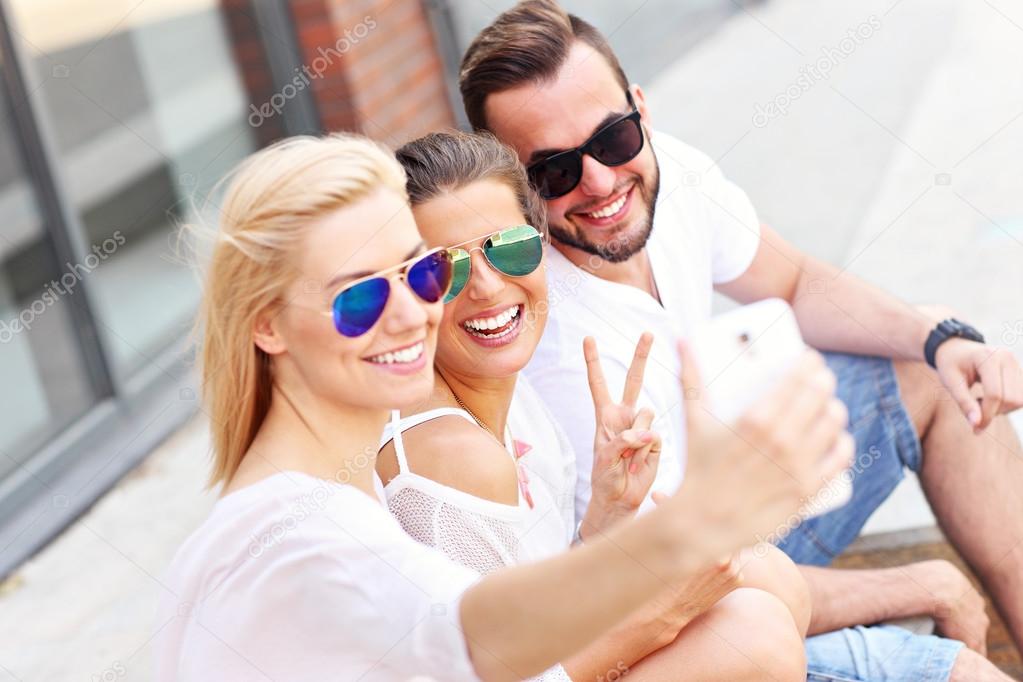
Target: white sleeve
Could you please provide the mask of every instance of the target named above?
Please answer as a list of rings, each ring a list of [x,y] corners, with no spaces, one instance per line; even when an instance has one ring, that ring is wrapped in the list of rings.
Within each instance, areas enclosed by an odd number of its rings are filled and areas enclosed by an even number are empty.
[[[281,525],[280,540],[238,568],[205,603],[204,629],[226,642],[245,660],[275,679],[320,679],[337,675],[346,679],[391,679],[386,670],[446,680],[477,680],[460,625],[460,604],[463,593],[479,579],[479,575],[406,536],[386,511],[368,499],[352,501],[361,492],[343,491],[323,502],[323,510]]]
[[[753,206],[745,192],[726,178],[715,164],[704,176],[703,194],[710,200],[708,210],[713,217],[712,262],[712,276],[714,284],[726,283],[737,278],[747,270],[753,261],[760,243],[760,229],[758,217]]]
[[[721,170],[709,156],[663,132],[656,132],[652,138],[662,175],[662,187],[680,188],[675,197],[702,197],[703,210],[699,221],[710,232],[711,250],[711,273],[714,284],[729,282],[740,276],[752,263],[760,242],[760,224],[755,209],[744,191],[725,177]]]
[[[406,535],[389,515],[379,523],[352,522],[352,508],[344,510],[343,530],[334,523],[310,524],[308,532],[315,545],[323,545],[311,558],[303,557],[301,564],[305,577],[296,582],[306,585],[318,579],[327,586],[322,599],[307,599],[310,610],[323,613],[326,620],[324,631],[344,632],[344,646],[365,652],[380,652],[379,661],[397,670],[410,671],[438,679],[476,680],[460,624],[460,604],[463,593],[480,579],[478,574],[451,561],[440,552],[416,542]],[[385,510],[374,507],[371,511],[387,514]],[[328,522],[332,515],[328,513],[324,518]]]
[[[567,438],[576,461],[575,506],[575,521],[581,520],[589,503],[595,427],[594,411],[584,366],[580,357],[579,362],[545,366],[529,372],[528,379],[533,389],[539,394],[548,410]]]
[[[546,367],[529,373],[529,381],[544,400],[545,404],[569,440],[576,457],[575,517],[577,521],[582,519],[590,502],[592,491],[591,485],[596,423],[585,367],[580,358],[579,362]],[[636,406],[652,408],[657,416],[653,426],[662,437],[663,452],[674,452],[674,441],[670,435],[670,424],[665,410],[644,385]],[[617,358],[601,354],[601,365],[610,396],[621,397],[629,368]],[[663,459],[658,473],[668,474],[665,479],[672,482],[677,475]],[[673,494],[674,487],[664,488],[656,483],[652,489]],[[642,510],[653,508],[648,495]]]

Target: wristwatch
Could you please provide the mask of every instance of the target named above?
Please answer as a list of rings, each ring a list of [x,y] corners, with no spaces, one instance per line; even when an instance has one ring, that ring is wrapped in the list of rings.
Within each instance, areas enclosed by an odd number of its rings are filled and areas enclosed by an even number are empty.
[[[941,344],[951,338],[962,338],[977,342],[984,343],[985,339],[977,329],[952,317],[939,323],[930,333],[925,343],[924,356],[927,364],[936,369],[935,359],[937,350]]]

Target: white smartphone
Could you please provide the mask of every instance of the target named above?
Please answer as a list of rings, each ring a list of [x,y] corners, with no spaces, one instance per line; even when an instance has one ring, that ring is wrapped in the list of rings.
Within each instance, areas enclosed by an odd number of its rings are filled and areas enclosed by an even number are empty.
[[[757,401],[769,393],[794,366],[806,348],[791,307],[782,299],[767,299],[728,312],[712,318],[695,330],[691,340],[691,348],[700,370],[705,392],[704,403],[713,415],[726,424],[731,424]],[[844,472],[830,481],[804,505],[800,513],[806,518],[817,516],[845,505],[853,496],[850,472]]]

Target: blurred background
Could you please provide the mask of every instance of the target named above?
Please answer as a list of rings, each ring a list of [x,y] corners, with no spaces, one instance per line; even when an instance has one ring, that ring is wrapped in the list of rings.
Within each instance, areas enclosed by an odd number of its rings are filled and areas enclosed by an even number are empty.
[[[153,610],[162,588],[160,575],[180,541],[204,518],[215,495],[204,489],[209,446],[192,366],[189,333],[199,294],[197,280],[176,246],[176,225],[216,215],[215,183],[243,156],[286,135],[354,129],[395,146],[429,130],[465,124],[455,83],[459,58],[474,35],[512,1],[474,0],[0,0],[0,579],[0,680],[148,679]],[[631,79],[645,87],[656,126],[707,152],[750,195],[762,218],[795,243],[915,303],[949,304],[996,342],[1023,355],[1023,112],[1023,6],[1010,0],[864,0],[858,3],[794,0],[565,0],[564,5],[607,34]],[[918,486],[910,479],[867,527],[873,537],[912,537],[917,544],[941,542]]]

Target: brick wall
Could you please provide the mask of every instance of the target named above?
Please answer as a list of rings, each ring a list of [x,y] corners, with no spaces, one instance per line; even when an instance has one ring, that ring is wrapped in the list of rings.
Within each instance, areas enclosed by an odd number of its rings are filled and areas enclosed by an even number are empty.
[[[276,91],[253,8],[250,0],[220,0],[226,27],[239,73],[251,103],[256,106],[269,101]],[[256,128],[256,135],[262,147],[286,135],[281,117],[269,117]]]
[[[324,129],[358,131],[394,146],[429,131],[454,126],[454,119],[445,89],[442,63],[422,0],[289,0],[303,62],[310,77],[312,92]]]

